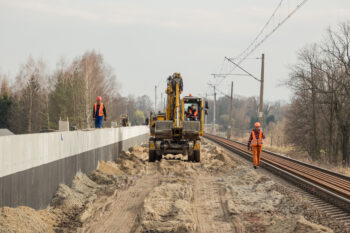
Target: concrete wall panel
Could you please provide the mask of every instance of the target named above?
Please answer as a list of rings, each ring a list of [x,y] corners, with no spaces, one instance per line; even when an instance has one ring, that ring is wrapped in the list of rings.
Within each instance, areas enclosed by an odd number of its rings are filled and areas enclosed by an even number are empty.
[[[89,131],[80,131],[26,135],[6,136],[0,138],[0,206],[6,206],[15,207],[21,205],[29,206],[36,209],[45,208],[50,202],[60,183],[71,185],[72,180],[78,171],[88,173],[97,168],[98,160],[114,160],[119,156],[121,151],[127,149],[132,146],[140,144],[148,140],[148,128],[143,126],[132,127],[105,129]]]

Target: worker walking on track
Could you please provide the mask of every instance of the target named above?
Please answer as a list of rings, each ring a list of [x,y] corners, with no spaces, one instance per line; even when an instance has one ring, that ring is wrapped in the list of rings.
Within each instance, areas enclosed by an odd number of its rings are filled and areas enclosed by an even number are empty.
[[[249,138],[248,145],[248,149],[249,151],[250,147],[252,148],[253,162],[254,169],[256,169],[259,165],[260,167],[261,150],[262,152],[263,139],[265,139],[265,136],[260,128],[260,123],[258,122],[257,121],[254,125],[255,128],[252,131]]]
[[[93,111],[93,119],[95,122],[95,128],[102,128],[103,120],[107,121],[106,109],[104,105],[101,101],[102,100],[101,96],[98,96],[97,99],[97,103],[94,104]]]

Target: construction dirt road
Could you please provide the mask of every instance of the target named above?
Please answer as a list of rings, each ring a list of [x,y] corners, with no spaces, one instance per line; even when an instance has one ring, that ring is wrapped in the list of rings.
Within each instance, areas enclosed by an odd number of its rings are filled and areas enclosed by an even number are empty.
[[[300,233],[309,232],[349,232],[342,224],[321,214],[300,197],[281,184],[277,184],[274,178],[261,170],[254,170],[251,165],[227,153],[213,144],[202,141],[201,163],[194,163],[181,160],[175,156],[170,156],[160,162],[147,163],[148,153],[147,145],[134,147],[130,151],[126,152],[115,162],[101,162],[98,169],[88,175],[80,173],[76,175],[71,187],[61,185],[51,203],[47,209],[36,211],[27,207],[10,208],[4,207],[0,209],[0,232],[147,232],[151,233],[162,232],[203,232],[254,232],[283,233],[296,232]]]

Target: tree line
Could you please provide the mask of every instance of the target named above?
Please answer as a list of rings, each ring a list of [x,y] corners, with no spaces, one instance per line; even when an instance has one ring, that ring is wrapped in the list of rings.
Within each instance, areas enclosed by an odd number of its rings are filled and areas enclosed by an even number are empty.
[[[234,97],[232,101],[232,127],[231,134],[236,137],[243,138],[249,136],[250,130],[254,128],[254,123],[258,121],[257,115],[259,107],[259,101],[257,97]],[[264,127],[264,131],[269,131],[273,129],[277,123],[282,121],[284,117],[285,107],[279,102],[268,102],[264,104],[263,111],[265,117],[262,123]],[[230,95],[219,97],[216,101],[216,118],[217,130],[224,132],[226,132],[230,123],[229,119],[230,101]],[[208,114],[207,119],[208,124],[212,123],[214,114],[213,111],[214,100],[208,100],[209,106]]]
[[[102,55],[93,51],[87,51],[82,55],[75,58],[72,62],[68,62],[61,60],[53,72],[48,71],[45,62],[39,59],[35,60],[30,57],[25,64],[21,66],[13,82],[9,82],[10,78],[5,75],[0,75],[0,128],[7,128],[16,134],[41,132],[46,131],[57,130],[59,120],[69,120],[71,126],[75,126],[79,129],[93,127],[92,108],[97,96],[101,96],[107,110],[108,121],[119,121],[119,116],[124,113],[128,114],[130,122],[134,125],[143,124],[153,106],[150,98],[146,95],[136,97],[132,95],[126,96],[121,96],[120,91],[121,87],[117,80],[112,68],[105,63]]]
[[[350,21],[341,23],[334,28],[329,28],[324,39],[319,43],[310,44],[301,49],[298,54],[298,63],[292,66],[290,76],[287,84],[293,91],[293,97],[286,114],[287,121],[285,131],[289,141],[298,147],[308,152],[308,153],[313,160],[324,160],[331,163],[337,163],[341,162],[345,165],[350,165],[349,145],[350,131]]]

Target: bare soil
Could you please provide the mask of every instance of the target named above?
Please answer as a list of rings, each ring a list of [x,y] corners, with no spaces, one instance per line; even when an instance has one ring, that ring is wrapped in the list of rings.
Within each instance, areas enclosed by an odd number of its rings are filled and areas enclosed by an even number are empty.
[[[319,213],[299,197],[289,192],[287,188],[277,183],[270,177],[262,174],[259,169],[255,170],[221,149],[203,140],[201,152],[201,163],[188,162],[181,156],[166,156],[161,162],[147,163],[148,153],[147,145],[135,147],[125,153],[115,162],[100,162],[98,169],[87,175],[79,172],[73,181],[72,188],[61,184],[49,207],[44,210],[36,211],[28,207],[8,208],[0,208],[0,233],[5,232],[141,232],[146,233],[169,232],[265,232],[269,233],[310,232],[350,232],[342,224]]]

